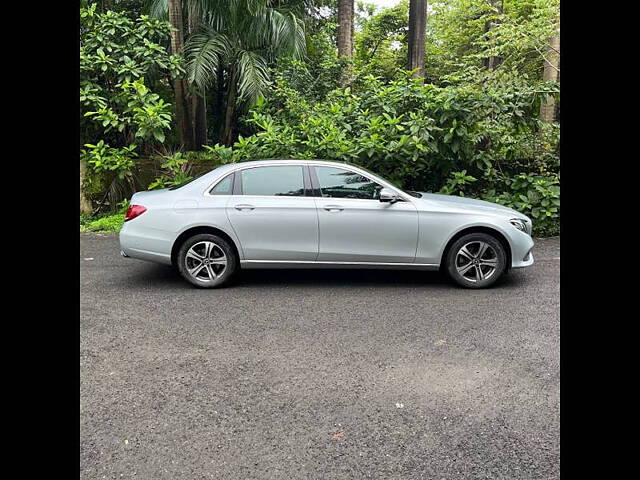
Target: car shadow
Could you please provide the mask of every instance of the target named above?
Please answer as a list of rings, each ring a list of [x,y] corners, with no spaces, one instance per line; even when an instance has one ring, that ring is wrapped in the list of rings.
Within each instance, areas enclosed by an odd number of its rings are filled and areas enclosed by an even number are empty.
[[[254,269],[240,271],[226,288],[277,287],[316,287],[320,288],[333,287],[378,287],[383,288],[412,287],[459,288],[444,274],[437,271],[427,271],[356,269]],[[185,281],[175,269],[161,265],[143,264],[127,277],[131,285],[151,287],[172,287],[188,289],[194,288]],[[492,288],[518,288],[522,282],[522,273],[513,271],[498,280]]]

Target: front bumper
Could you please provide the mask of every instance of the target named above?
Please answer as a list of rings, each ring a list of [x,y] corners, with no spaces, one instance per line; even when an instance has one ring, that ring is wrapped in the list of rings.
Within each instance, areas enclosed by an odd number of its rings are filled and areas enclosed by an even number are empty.
[[[533,239],[528,234],[518,231],[512,235],[511,242],[511,253],[512,255],[511,268],[523,268],[531,265],[534,263],[534,259],[532,251],[534,244]]]

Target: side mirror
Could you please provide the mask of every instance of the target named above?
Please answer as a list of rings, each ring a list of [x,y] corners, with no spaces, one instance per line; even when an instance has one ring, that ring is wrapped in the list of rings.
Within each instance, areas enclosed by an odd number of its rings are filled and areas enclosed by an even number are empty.
[[[388,188],[385,187],[380,190],[379,197],[379,201],[382,202],[389,202],[393,204],[394,203],[400,200],[400,197],[395,192]]]

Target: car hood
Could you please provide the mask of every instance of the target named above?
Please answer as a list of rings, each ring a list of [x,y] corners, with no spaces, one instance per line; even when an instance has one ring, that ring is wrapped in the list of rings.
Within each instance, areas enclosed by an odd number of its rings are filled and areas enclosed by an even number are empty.
[[[419,199],[426,207],[447,210],[464,211],[468,212],[471,211],[488,214],[507,215],[516,218],[527,219],[529,218],[517,211],[508,207],[486,201],[469,198],[450,195],[437,194],[431,193],[419,192],[423,196]]]

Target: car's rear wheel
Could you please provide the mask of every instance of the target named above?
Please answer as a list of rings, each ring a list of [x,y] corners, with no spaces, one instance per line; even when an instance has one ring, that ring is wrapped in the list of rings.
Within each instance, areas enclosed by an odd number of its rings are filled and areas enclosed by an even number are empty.
[[[197,234],[187,239],[180,247],[177,258],[177,267],[182,276],[193,285],[202,288],[215,288],[226,284],[232,277],[237,269],[238,260],[234,250],[225,239],[212,234]]]
[[[496,238],[488,234],[479,232],[465,235],[454,242],[447,254],[446,263],[447,272],[452,279],[461,286],[468,288],[485,288],[495,283],[505,272],[507,265],[507,254],[501,242]]]

